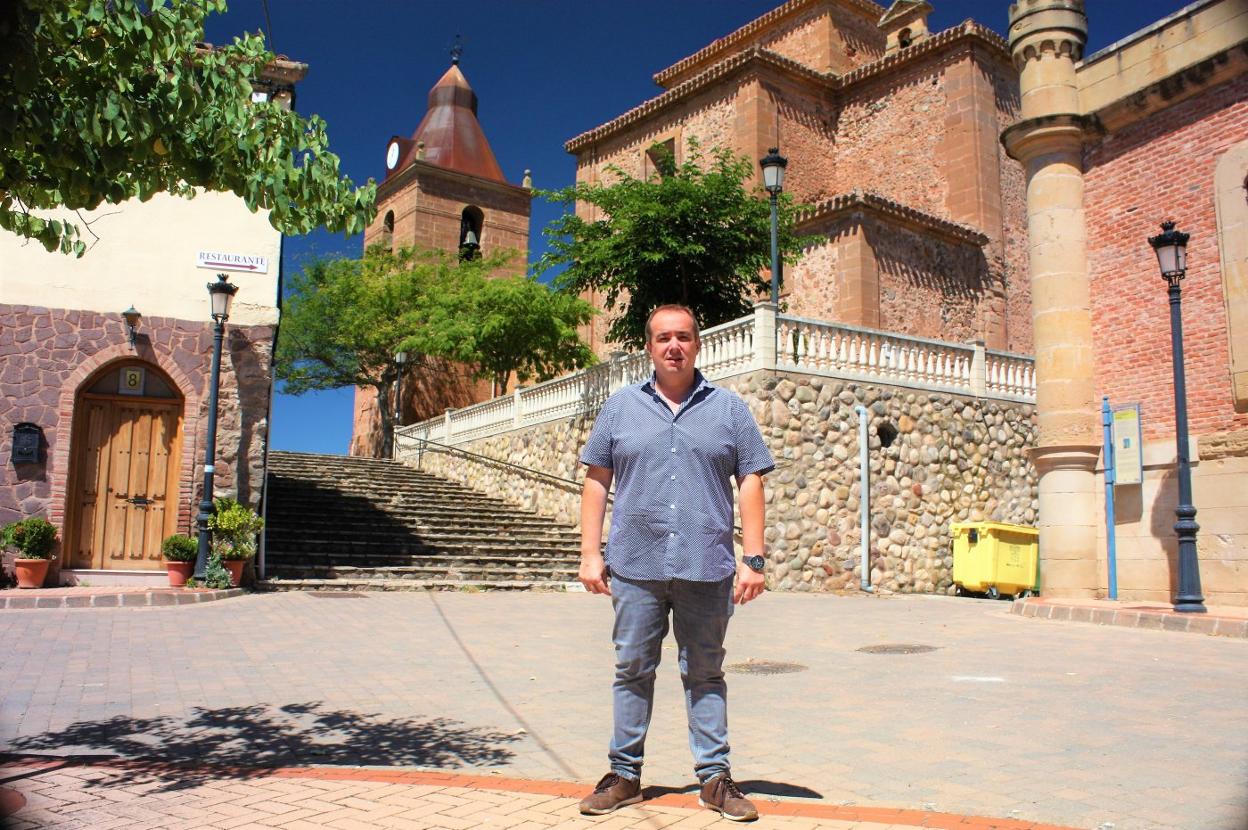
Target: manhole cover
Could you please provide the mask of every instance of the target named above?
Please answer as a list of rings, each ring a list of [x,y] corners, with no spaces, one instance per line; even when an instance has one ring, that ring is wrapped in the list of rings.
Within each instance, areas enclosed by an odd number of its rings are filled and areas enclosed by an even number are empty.
[[[879,645],[867,646],[857,649],[858,652],[874,654],[914,654],[931,652],[937,650],[937,647],[919,644],[881,644]]]
[[[743,663],[732,664],[725,667],[723,671],[735,673],[758,674],[768,675],[800,672],[806,670],[806,666],[790,662],[750,659]]]
[[[365,598],[365,594],[360,592],[346,591],[308,591],[305,596],[316,598]]]

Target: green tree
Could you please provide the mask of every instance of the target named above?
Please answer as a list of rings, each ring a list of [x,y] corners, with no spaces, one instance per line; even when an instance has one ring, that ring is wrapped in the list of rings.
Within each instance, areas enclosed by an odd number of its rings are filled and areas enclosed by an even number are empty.
[[[392,391],[398,376],[394,354],[403,350],[416,358],[408,364],[441,370],[429,358],[459,361],[469,367],[477,377],[493,379],[502,391],[512,371],[523,380],[547,378],[594,361],[591,351],[578,339],[576,329],[593,315],[588,304],[576,297],[560,294],[527,277],[489,277],[508,261],[504,256],[464,261],[439,251],[390,250],[375,245],[361,258],[315,262],[292,280],[282,319],[274,370],[289,395],[354,385],[375,389],[381,421],[383,453],[391,447],[394,427]]]
[[[602,293],[608,311],[620,306],[607,335],[612,342],[637,347],[644,343],[643,324],[651,309],[666,303],[682,303],[696,310],[704,327],[716,325],[749,314],[755,298],[769,291],[769,284],[759,271],[770,266],[770,207],[766,194],[749,192],[744,184],[754,170],[754,163],[723,148],[712,150],[707,158],[692,139],[685,163],[677,165],[666,150],[657,144],[650,153],[658,158],[658,172],[643,180],[612,166],[608,168],[615,178],[612,183],[582,182],[562,190],[541,192],[542,197],[571,206],[578,202],[592,206],[605,218],[590,222],[568,211],[543,230],[550,248],[537,265],[538,274],[559,266],[567,267],[555,280],[560,289],[578,293],[592,289]],[[799,209],[788,194],[782,194],[779,206],[779,245],[782,258],[793,259],[811,239],[794,235],[794,218]]]
[[[411,350],[448,358],[470,366],[477,378],[492,380],[497,394],[504,394],[513,372],[519,381],[544,380],[596,362],[591,349],[580,339],[576,328],[590,321],[594,309],[576,295],[554,290],[530,277],[487,278],[479,269],[465,273],[455,283],[442,286],[431,299],[425,326],[406,344]]]
[[[382,448],[390,447],[393,434],[393,402],[390,394],[398,375],[393,355],[420,330],[419,312],[427,302],[430,281],[439,277],[448,279],[452,266],[447,260],[419,259],[407,249],[395,254],[376,245],[361,259],[337,259],[314,262],[292,279],[284,305],[274,364],[275,375],[284,383],[284,392],[292,395],[351,386],[374,388],[382,421]]]
[[[350,234],[361,231],[375,214],[375,185],[357,188],[339,173],[339,159],[329,151],[324,121],[314,116],[305,119],[273,101],[251,102],[253,83],[274,59],[258,35],[245,35],[218,49],[202,48],[206,16],[226,9],[225,0],[7,0],[0,4],[0,228],[42,243],[47,249],[82,255],[85,249],[78,223],[40,217],[31,212],[57,208],[80,210],[166,192],[189,198],[199,189],[234,192],[253,210],[268,208],[272,225],[283,233],[301,234],[321,226]]]

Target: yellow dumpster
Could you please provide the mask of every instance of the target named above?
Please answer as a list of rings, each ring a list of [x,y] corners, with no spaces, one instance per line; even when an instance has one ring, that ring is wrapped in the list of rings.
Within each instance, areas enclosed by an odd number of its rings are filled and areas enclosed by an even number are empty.
[[[985,593],[994,598],[1004,594],[1016,597],[1029,595],[1036,590],[1038,573],[1038,532],[1036,528],[997,522],[977,522],[952,523],[950,528],[953,539],[953,581],[961,592]]]

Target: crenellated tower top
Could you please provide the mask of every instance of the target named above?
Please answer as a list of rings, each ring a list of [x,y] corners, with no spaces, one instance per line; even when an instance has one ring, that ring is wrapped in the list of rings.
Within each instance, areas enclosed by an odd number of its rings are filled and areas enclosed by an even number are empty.
[[[1046,52],[1076,61],[1081,60],[1087,37],[1087,22],[1083,0],[1020,0],[1010,6],[1008,40],[1016,67],[1021,71],[1026,61],[1036,59]]]
[[[1008,42],[1014,63],[1020,73],[1023,119],[1062,114],[1078,113],[1078,98],[1075,65],[1082,57],[1087,37],[1087,22],[1083,0],[1020,0],[1010,6]]]

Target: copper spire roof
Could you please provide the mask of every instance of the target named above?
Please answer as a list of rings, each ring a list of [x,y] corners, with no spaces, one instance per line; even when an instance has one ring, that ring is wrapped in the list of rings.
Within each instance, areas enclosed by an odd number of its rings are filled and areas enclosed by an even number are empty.
[[[428,111],[411,138],[413,150],[399,167],[403,167],[416,156],[414,150],[417,142],[424,142],[424,161],[438,166],[475,176],[500,182],[506,181],[477,119],[477,97],[455,61],[429,92]]]

